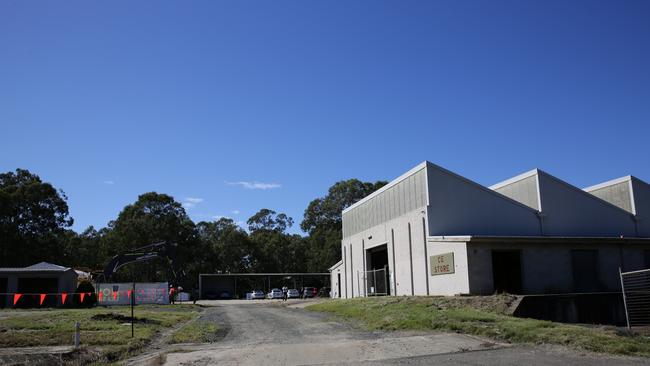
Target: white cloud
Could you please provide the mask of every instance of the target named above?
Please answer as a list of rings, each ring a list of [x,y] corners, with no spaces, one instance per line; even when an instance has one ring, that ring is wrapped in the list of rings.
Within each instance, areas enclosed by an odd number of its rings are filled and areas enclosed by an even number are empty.
[[[188,197],[187,197],[182,204],[185,208],[189,208],[194,207],[199,203],[203,202],[204,201],[202,198]]]
[[[102,183],[109,185],[114,185],[115,183],[115,182],[111,180],[107,180]]]
[[[241,214],[240,213],[240,211],[238,210],[234,210],[230,212],[235,215]]]
[[[252,182],[244,181],[239,181],[237,182],[226,182],[226,184],[231,185],[238,185],[243,187],[247,189],[258,190],[265,190],[279,188],[281,187],[281,184],[275,183]]]

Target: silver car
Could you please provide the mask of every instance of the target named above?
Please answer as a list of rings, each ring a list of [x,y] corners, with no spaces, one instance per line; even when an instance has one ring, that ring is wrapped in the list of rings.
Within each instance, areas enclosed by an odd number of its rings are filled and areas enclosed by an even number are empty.
[[[274,288],[267,294],[267,298],[272,299],[282,299],[283,297],[283,293],[281,289],[275,288]]]
[[[287,292],[287,298],[300,298],[300,294],[298,290],[296,289],[289,289]]]

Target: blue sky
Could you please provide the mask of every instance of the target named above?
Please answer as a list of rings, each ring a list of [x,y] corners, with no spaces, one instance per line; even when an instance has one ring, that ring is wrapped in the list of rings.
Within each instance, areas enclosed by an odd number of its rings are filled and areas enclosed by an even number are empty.
[[[365,180],[392,179],[426,159],[483,184],[492,184],[536,167],[582,187],[630,173],[650,182],[649,146],[650,118],[650,2],[646,1],[319,1],[175,1],[16,1],[0,0],[0,172],[25,167],[66,192],[77,231],[91,224],[102,228],[141,193],[152,191],[168,193],[187,205],[188,214],[196,221],[227,215],[241,222],[262,207],[288,213],[299,222],[309,201],[323,195],[335,181],[356,177]]]

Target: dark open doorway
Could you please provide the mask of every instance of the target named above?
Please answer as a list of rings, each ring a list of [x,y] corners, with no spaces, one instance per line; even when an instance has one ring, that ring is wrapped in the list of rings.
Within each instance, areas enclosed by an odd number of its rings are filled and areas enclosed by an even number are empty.
[[[572,250],[571,253],[573,278],[574,292],[596,292],[600,290],[600,286],[598,264],[598,250]]]
[[[388,248],[386,244],[366,250],[366,293],[369,295],[390,295],[390,284],[388,253]]]
[[[519,250],[492,250],[492,265],[494,289],[495,293],[500,293],[504,292],[514,294],[520,294],[522,289],[521,253]]]
[[[6,305],[7,300],[7,296],[6,294],[8,291],[8,279],[6,278],[0,278],[0,308],[4,308]]]
[[[337,275],[337,293],[339,298],[341,298],[341,276],[340,271]]]

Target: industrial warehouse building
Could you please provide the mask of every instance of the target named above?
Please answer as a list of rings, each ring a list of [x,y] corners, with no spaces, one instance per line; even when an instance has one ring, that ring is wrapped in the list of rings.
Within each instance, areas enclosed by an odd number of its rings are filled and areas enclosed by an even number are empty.
[[[483,186],[429,162],[424,162],[370,195],[343,211],[342,260],[330,268],[332,296],[346,298],[379,294],[400,295],[430,295],[491,294],[502,291],[520,294],[551,294],[620,292],[619,267],[626,271],[650,267],[650,185],[634,177],[626,177],[584,189],[577,188],[545,172],[536,169],[490,187]],[[377,276],[385,276],[385,289]],[[385,271],[367,272],[384,267]]]

